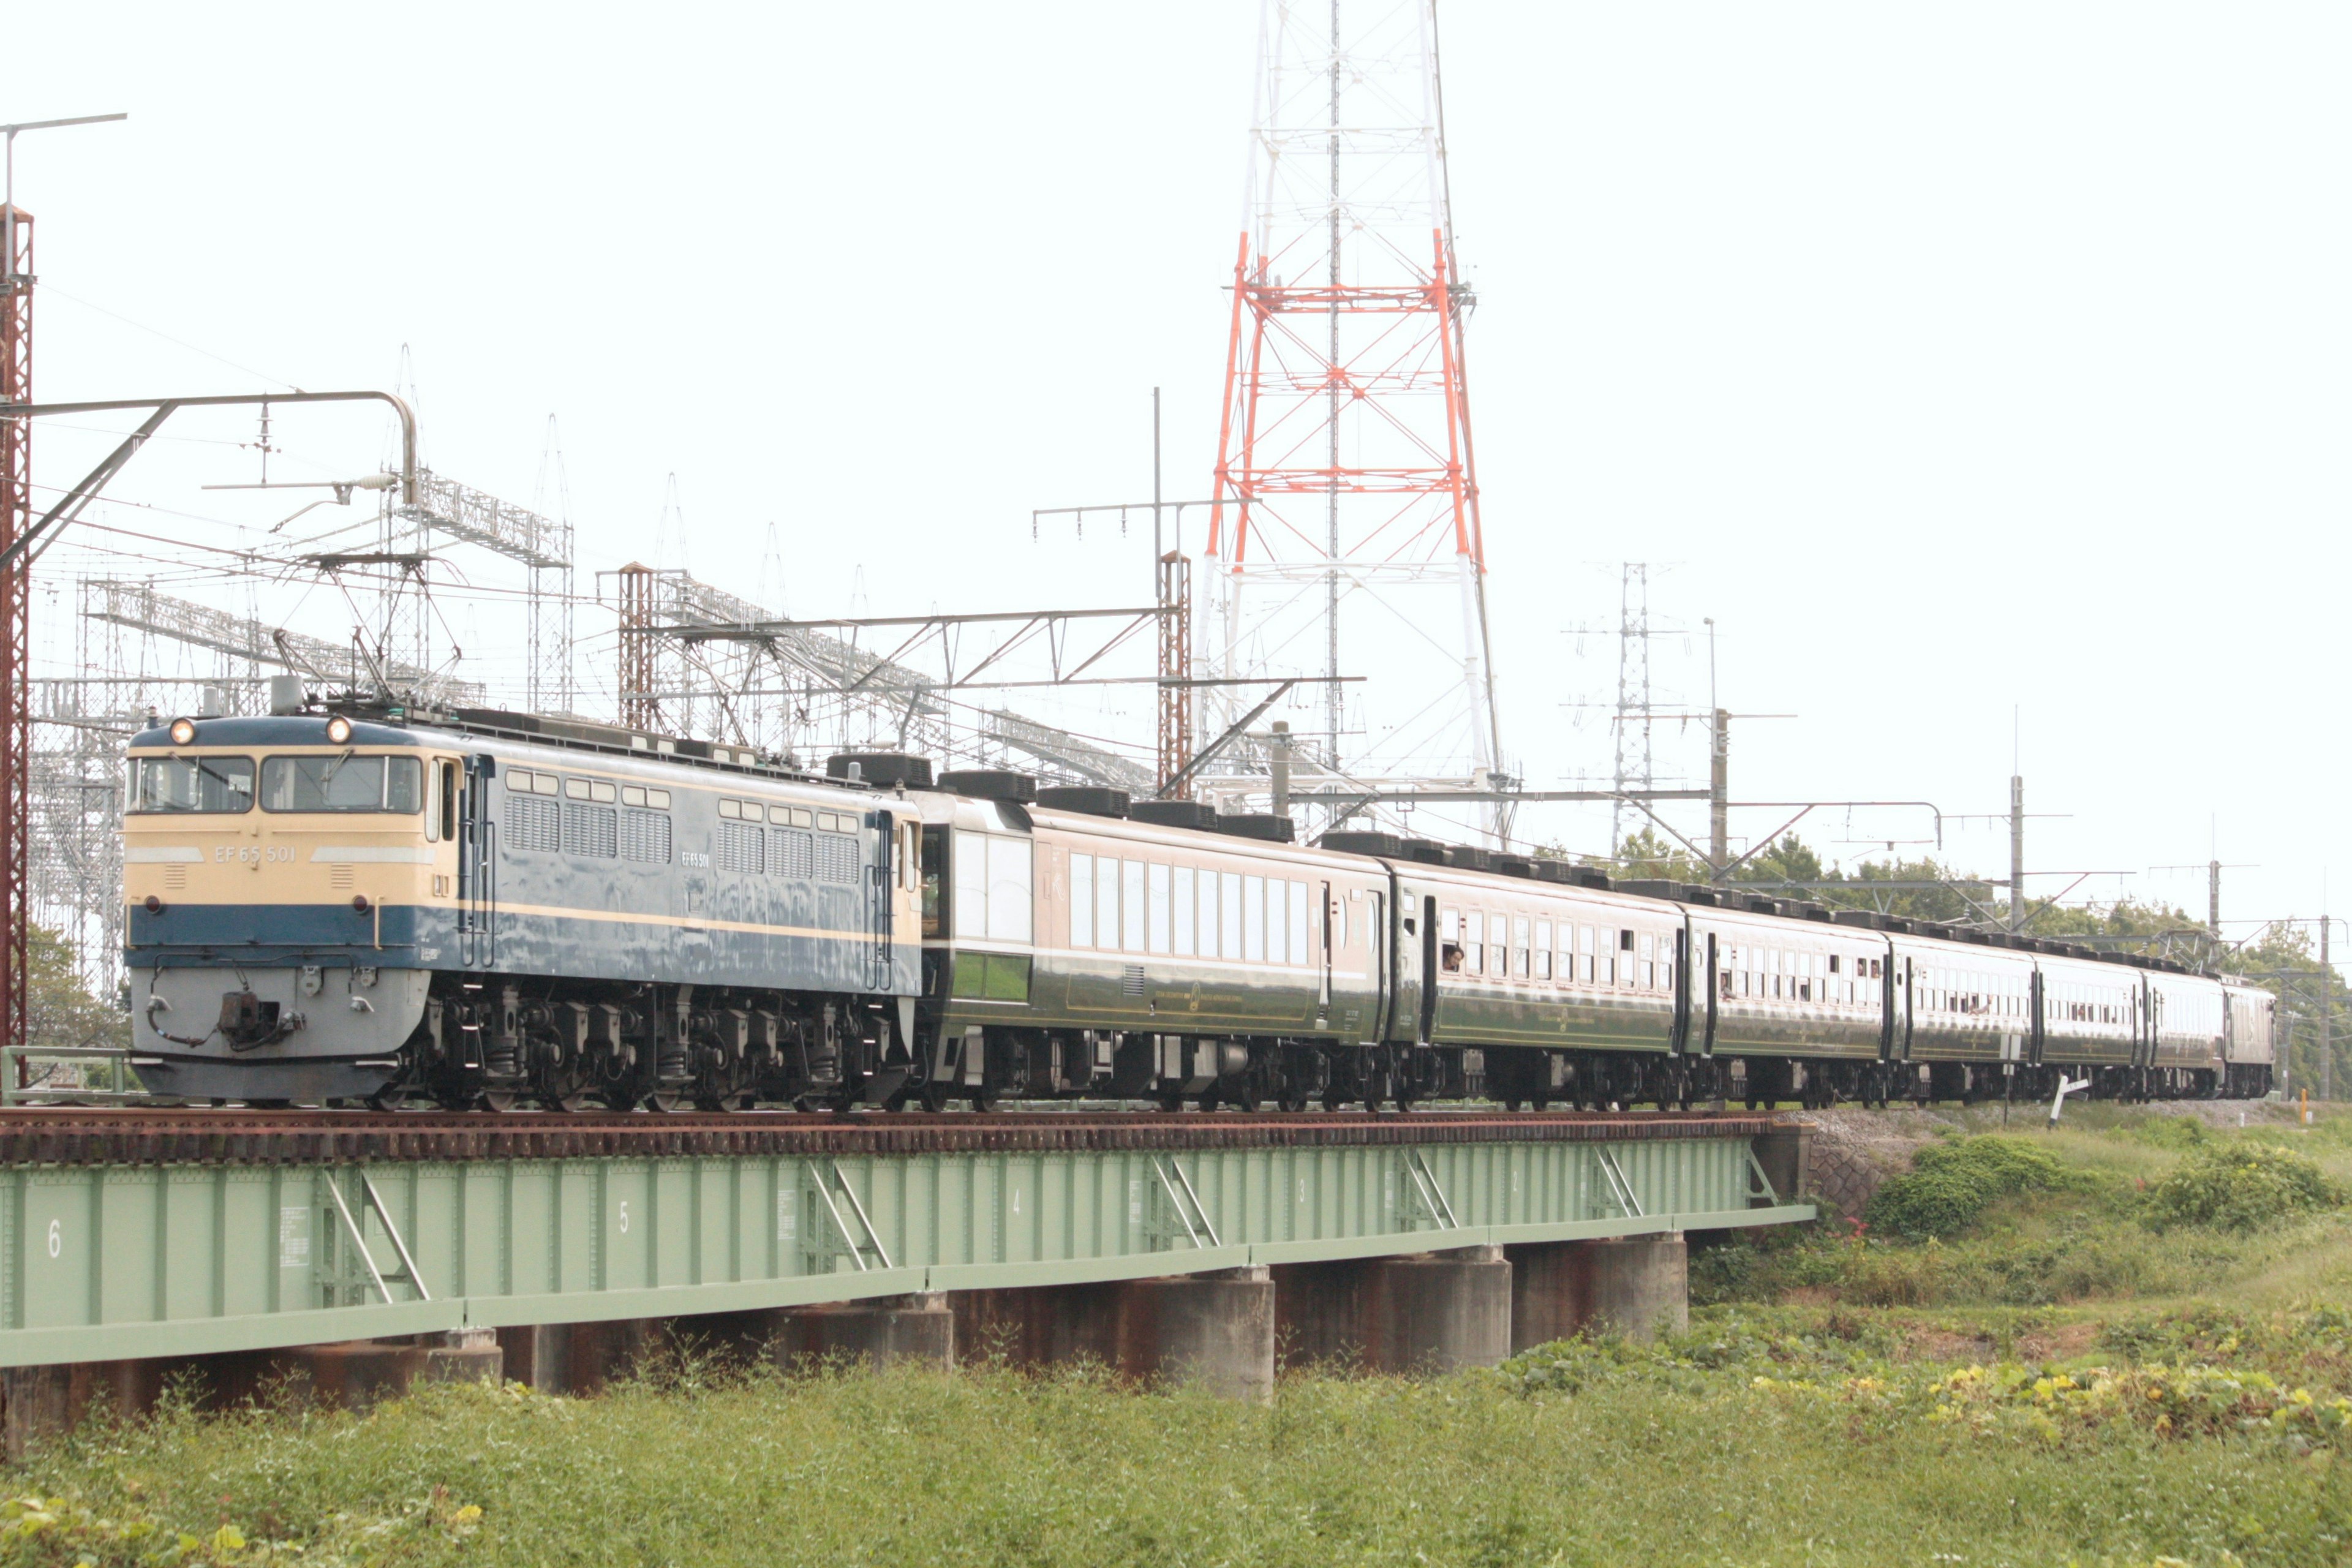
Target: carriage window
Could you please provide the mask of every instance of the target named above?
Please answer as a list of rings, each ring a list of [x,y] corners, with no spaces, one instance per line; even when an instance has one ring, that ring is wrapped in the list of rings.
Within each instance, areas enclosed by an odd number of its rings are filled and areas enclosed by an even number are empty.
[[[1244,950],[1244,923],[1242,910],[1245,889],[1241,874],[1228,871],[1222,874],[1220,880],[1220,952],[1224,959],[1237,961],[1242,959]]]
[[[1219,957],[1222,952],[1220,921],[1221,899],[1221,879],[1218,871],[1205,869],[1199,872],[1198,913],[1200,954],[1204,957]]]
[[[1025,942],[1032,938],[1032,844],[1027,838],[960,831],[955,835],[954,900],[957,936]]]
[[[1643,988],[1654,988],[1655,977],[1654,952],[1654,939],[1652,933],[1643,932],[1638,937],[1639,984]]]
[[[1244,958],[1251,962],[1264,962],[1266,952],[1265,913],[1265,879],[1259,876],[1246,875],[1242,878]]]
[[[1096,946],[1107,950],[1120,948],[1120,861],[1105,856],[1097,860],[1095,879],[1096,895]]]
[[[1301,881],[1292,881],[1287,884],[1288,895],[1288,945],[1289,962],[1295,965],[1304,966],[1310,963],[1313,945],[1308,884]]]
[[[1148,950],[1154,953],[1165,954],[1171,952],[1171,868],[1165,864],[1150,863],[1148,867]]]
[[[269,757],[262,765],[261,804],[265,812],[362,812],[416,813],[421,807],[421,763],[415,757],[359,756],[347,752],[338,756]]]
[[[1519,978],[1529,978],[1533,974],[1530,944],[1531,921],[1526,917],[1513,917],[1512,933],[1515,962],[1513,966],[1514,972]]]
[[[1121,866],[1120,898],[1122,916],[1122,946],[1125,951],[1140,952],[1145,948],[1147,863],[1134,860],[1122,860]]]
[[[1071,926],[1070,941],[1073,947],[1092,947],[1094,943],[1094,857],[1074,852],[1070,858],[1069,898]]]
[[[953,894],[955,935],[963,938],[982,937],[986,934],[988,906],[987,840],[982,834],[960,831],[954,836]]]
[[[248,756],[214,756],[198,758],[147,757],[134,759],[131,811],[134,813],[244,813],[253,805],[254,763]]]
[[[1485,935],[1486,917],[1482,912],[1471,911],[1465,914],[1465,968],[1471,973],[1483,973],[1485,966]]]
[[[1536,921],[1534,931],[1536,978],[1549,980],[1552,978],[1554,963],[1553,951],[1553,922],[1548,920]]]
[[[989,879],[988,936],[995,940],[1028,942],[1032,936],[1032,844],[1027,838],[992,836],[987,838]]]
[[[1588,984],[1595,982],[1595,929],[1587,926],[1578,928],[1578,941],[1581,963],[1580,979]]]
[[[1265,916],[1266,929],[1265,958],[1278,964],[1286,962],[1287,941],[1286,903],[1284,880],[1277,879],[1267,879],[1265,884]]]
[[[1173,871],[1172,910],[1174,952],[1179,955],[1192,955],[1195,951],[1195,870],[1188,867],[1179,867]]]
[[[1460,913],[1450,908],[1444,908],[1439,912],[1441,968],[1449,973],[1458,973],[1464,969],[1465,952],[1462,940]]]

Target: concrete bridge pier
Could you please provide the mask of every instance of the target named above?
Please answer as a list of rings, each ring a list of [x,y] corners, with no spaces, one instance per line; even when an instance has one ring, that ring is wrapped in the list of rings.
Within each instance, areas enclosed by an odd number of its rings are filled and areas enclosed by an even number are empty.
[[[503,1377],[526,1384],[542,1394],[591,1394],[626,1373],[629,1366],[664,1343],[669,1320],[631,1319],[500,1328],[495,1333],[503,1359]]]
[[[953,1364],[955,1353],[955,1317],[943,1292],[931,1292],[783,1310],[759,1315],[771,1323],[770,1350],[780,1363],[791,1368],[812,1368],[852,1363],[877,1368],[910,1363],[944,1371]]]
[[[1012,1365],[1034,1367],[1090,1362],[1135,1380],[1198,1383],[1223,1395],[1255,1399],[1270,1398],[1274,1376],[1276,1285],[1265,1265],[1196,1274],[1065,1287],[960,1291],[950,1294],[958,1357],[968,1365],[1000,1358]]]
[[[1442,1373],[1498,1363],[1510,1352],[1513,1268],[1500,1247],[1479,1246],[1435,1253],[1324,1263],[1276,1266],[1278,1337],[1287,1360],[1301,1364],[1335,1362],[1384,1373]]]
[[[1681,1232],[1617,1238],[1513,1246],[1506,1249],[1513,1262],[1509,1346],[1513,1353],[1584,1331],[1612,1330],[1646,1340],[1660,1330],[1680,1333],[1688,1326],[1686,1243]]]

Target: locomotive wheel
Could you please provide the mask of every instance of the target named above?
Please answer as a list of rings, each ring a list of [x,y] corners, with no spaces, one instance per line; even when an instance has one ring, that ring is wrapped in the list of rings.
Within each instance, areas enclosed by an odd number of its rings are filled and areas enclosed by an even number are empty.
[[[681,1089],[656,1089],[645,1097],[644,1105],[646,1110],[659,1114],[674,1114],[694,1108],[695,1102],[691,1091]]]
[[[512,1113],[521,1108],[527,1100],[527,1093],[520,1089],[485,1089],[480,1096],[480,1104],[484,1110],[499,1114]]]
[[[1244,1112],[1255,1113],[1260,1110],[1262,1103],[1262,1089],[1254,1078],[1244,1080],[1239,1089],[1233,1097],[1235,1107]]]
[[[1303,1112],[1309,1103],[1307,1096],[1305,1092],[1286,1088],[1280,1092],[1276,1102],[1279,1110],[1286,1113],[1295,1114]]]
[[[1326,1113],[1337,1113],[1346,1102],[1345,1098],[1337,1089],[1326,1089],[1321,1099],[1321,1106]]]
[[[1157,1110],[1163,1113],[1174,1113],[1182,1110],[1183,1102],[1181,1094],[1171,1092],[1157,1096]]]
[[[1199,1108],[1202,1113],[1213,1113],[1218,1108],[1222,1098],[1218,1087],[1213,1084],[1200,1094]]]
[[[1506,1096],[1502,1101],[1503,1107],[1507,1112],[1517,1113],[1525,1109],[1526,1102],[1517,1096]]]
[[[968,1093],[972,1110],[979,1113],[989,1113],[997,1110],[1000,1102],[1001,1090],[994,1088],[982,1087],[971,1089]]]
[[[954,1089],[944,1083],[926,1083],[918,1090],[918,1101],[925,1110],[935,1114],[944,1112],[955,1096]]]

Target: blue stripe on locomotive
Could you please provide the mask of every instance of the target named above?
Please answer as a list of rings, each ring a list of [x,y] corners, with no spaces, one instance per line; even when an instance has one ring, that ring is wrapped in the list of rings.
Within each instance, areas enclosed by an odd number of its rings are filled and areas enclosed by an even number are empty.
[[[628,983],[647,982],[836,993],[885,992],[912,994],[919,980],[919,948],[912,942],[893,941],[891,984],[881,984],[877,942],[862,929],[828,935],[712,929],[657,920],[637,921],[500,910],[494,938],[459,931],[456,910],[389,906],[363,916],[343,905],[175,905],[160,917],[133,907],[126,961],[139,966],[205,967],[364,966],[514,974]],[[187,931],[203,931],[203,942],[174,940]],[[373,941],[375,911],[382,915],[381,945]]]

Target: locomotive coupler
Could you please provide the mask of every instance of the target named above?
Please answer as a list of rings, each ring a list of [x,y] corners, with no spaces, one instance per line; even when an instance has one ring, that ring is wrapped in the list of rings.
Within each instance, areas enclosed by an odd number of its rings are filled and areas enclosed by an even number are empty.
[[[261,999],[248,989],[224,993],[217,1030],[234,1051],[252,1049],[276,1043],[303,1027],[306,1021],[302,1013],[283,1009],[278,1001]]]

